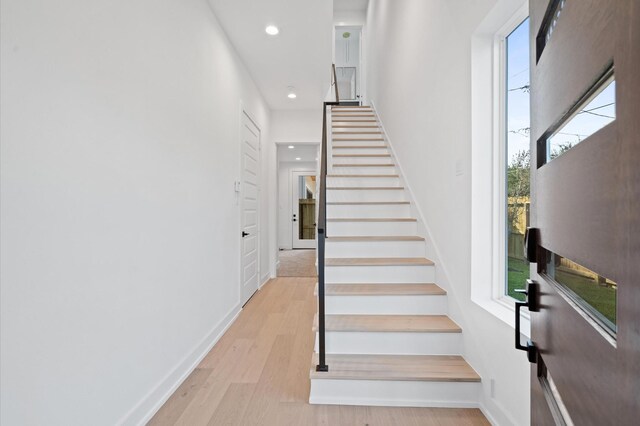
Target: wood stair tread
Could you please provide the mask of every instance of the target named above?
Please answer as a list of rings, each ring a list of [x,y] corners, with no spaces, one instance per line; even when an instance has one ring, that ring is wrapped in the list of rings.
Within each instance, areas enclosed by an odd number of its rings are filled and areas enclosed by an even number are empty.
[[[417,222],[417,218],[327,218],[327,222]]]
[[[408,201],[371,201],[357,202],[346,201],[342,202],[327,202],[326,205],[408,205],[411,203]]]
[[[336,124],[332,124],[332,128],[379,128],[379,126],[377,125],[366,124],[356,125]]]
[[[340,146],[333,146],[333,149],[387,149],[389,148],[385,145],[379,145],[369,146],[365,145],[357,146],[342,145]]]
[[[347,112],[335,113],[332,114],[332,121],[335,117],[335,119],[344,118],[366,118],[375,119],[375,115],[372,113],[367,113],[363,112],[350,112],[348,115]]]
[[[416,236],[339,236],[335,237],[327,237],[328,242],[375,242],[392,241],[396,242],[407,241],[423,241],[426,239],[424,237]]]
[[[330,190],[402,190],[405,188],[403,187],[362,187],[358,186],[360,187],[328,187],[325,189]]]
[[[327,314],[325,317],[325,330],[336,332],[386,332],[431,333],[462,333],[461,328],[446,315],[371,315]],[[318,331],[318,317],[316,313],[314,318],[313,329],[314,333]]]
[[[330,174],[326,176],[328,177],[335,178],[399,178],[399,174],[365,174],[361,175],[351,174]]]
[[[481,378],[477,373],[465,360],[462,356],[452,355],[371,355],[349,354],[326,354],[326,362],[330,370],[326,372],[318,372],[314,370],[317,363],[317,354],[313,353],[310,379],[375,380],[421,381],[454,382],[480,382]]]
[[[384,138],[333,138],[333,141],[342,142],[347,141],[351,142],[355,141],[360,142],[381,141],[384,141]]]
[[[379,121],[374,118],[369,118],[362,120],[341,120],[336,118],[332,118],[331,121],[335,123],[341,123],[339,122],[346,123],[375,123]]]
[[[325,295],[347,296],[358,295],[366,296],[401,295],[446,295],[446,291],[433,283],[411,284],[392,283],[390,284],[366,284],[362,283],[344,284],[331,284],[325,284]]]
[[[389,158],[392,156],[389,154],[332,154],[333,157],[343,157],[341,158],[348,157],[361,157],[359,158],[365,157],[369,157],[367,158],[374,157],[384,157]]]
[[[389,258],[325,258],[325,266],[433,266],[434,262],[429,259],[421,257],[393,257]]]
[[[382,134],[382,131],[343,131],[337,132],[337,131],[332,133],[335,135],[354,134]]]
[[[384,167],[395,167],[395,165],[393,164],[334,164],[333,167]]]

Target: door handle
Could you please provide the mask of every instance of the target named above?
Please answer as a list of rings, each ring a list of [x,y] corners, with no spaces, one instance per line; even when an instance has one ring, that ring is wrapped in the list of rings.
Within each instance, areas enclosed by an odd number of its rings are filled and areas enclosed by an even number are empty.
[[[520,311],[522,307],[527,307],[530,312],[539,312],[539,284],[531,280],[527,280],[527,289],[515,289],[516,292],[526,295],[526,300],[522,302],[517,301],[515,308],[515,349],[527,351],[527,357],[530,363],[537,363],[538,350],[535,344],[529,339],[524,346],[520,339],[520,318],[521,316]]]
[[[242,231],[242,236],[243,238],[249,235],[251,234],[244,231]]]
[[[539,237],[537,228],[528,227],[525,231],[524,242],[524,255],[527,260],[531,263],[537,263],[537,250]]]

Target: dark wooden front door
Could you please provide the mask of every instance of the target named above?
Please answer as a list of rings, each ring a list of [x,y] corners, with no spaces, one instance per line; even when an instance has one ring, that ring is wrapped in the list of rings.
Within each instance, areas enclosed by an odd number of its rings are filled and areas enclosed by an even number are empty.
[[[538,350],[537,363],[532,364],[532,424],[619,425],[640,425],[640,0],[530,0],[531,34],[531,111],[532,193],[531,226],[538,229],[536,257],[537,273],[531,276],[539,285],[539,312],[532,312],[532,340]]]

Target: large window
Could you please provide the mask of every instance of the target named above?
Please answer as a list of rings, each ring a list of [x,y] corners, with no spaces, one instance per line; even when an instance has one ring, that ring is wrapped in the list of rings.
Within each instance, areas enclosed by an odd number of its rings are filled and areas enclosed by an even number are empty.
[[[529,18],[521,22],[505,39],[505,69],[504,74],[505,120],[504,137],[506,148],[505,171],[505,211],[506,277],[505,294],[520,300],[524,300],[524,295],[515,292],[516,289],[524,288],[529,277],[529,264],[524,257],[524,233],[529,224],[530,192],[530,117],[529,97],[530,89],[530,77]]]

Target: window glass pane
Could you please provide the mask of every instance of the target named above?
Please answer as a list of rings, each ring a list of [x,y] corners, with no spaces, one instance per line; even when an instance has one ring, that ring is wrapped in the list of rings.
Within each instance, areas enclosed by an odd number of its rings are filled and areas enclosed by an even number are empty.
[[[598,274],[585,267],[554,253],[548,253],[545,273],[563,287],[575,302],[579,305],[593,318],[606,328],[614,332],[617,330],[616,323],[617,283]]]
[[[547,139],[547,162],[566,152],[573,147],[608,124],[615,120],[616,115],[615,106],[615,81],[612,77],[607,79],[591,98],[554,133],[551,137]]]
[[[310,176],[299,176],[298,187],[298,238],[301,240],[312,240],[316,238],[315,221],[315,209],[316,187],[316,176],[312,175]]]
[[[506,42],[506,195],[506,277],[506,294],[520,300],[524,300],[524,295],[515,293],[515,289],[525,288],[529,273],[529,264],[524,258],[524,233],[529,224],[530,188],[530,152],[529,75],[529,19],[527,18],[507,37]]]

